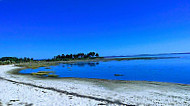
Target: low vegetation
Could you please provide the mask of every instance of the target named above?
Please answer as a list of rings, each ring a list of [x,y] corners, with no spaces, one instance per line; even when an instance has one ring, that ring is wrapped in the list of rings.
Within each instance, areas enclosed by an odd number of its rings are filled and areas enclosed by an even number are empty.
[[[35,59],[31,58],[24,57],[24,58],[10,57],[3,57],[1,58],[0,59],[0,65],[13,64],[18,63],[22,63],[31,62]]]
[[[51,75],[48,75],[48,77],[58,77],[58,75],[53,74],[49,74]]]
[[[102,62],[110,61],[114,61],[131,60],[147,60],[160,59],[177,58],[179,57],[142,57],[126,58],[107,58],[99,57],[99,54],[94,52],[90,52],[86,54],[82,53],[75,54],[71,54],[63,55],[65,54],[54,56],[54,58],[45,60],[35,60],[32,58],[24,58],[8,57],[4,57],[0,58],[0,65],[12,64],[16,64],[14,65],[28,69],[36,69],[40,67],[45,67],[45,69],[52,69],[48,66],[55,66],[61,63],[69,63],[83,61],[95,61],[93,62],[100,61],[104,61]]]
[[[39,64],[45,62],[62,61],[66,61],[79,60],[85,60],[90,59],[101,58],[103,57],[99,57],[99,54],[94,52],[90,52],[86,54],[82,53],[74,54],[69,54],[63,55],[65,54],[55,56],[51,59],[36,60],[32,58],[28,58],[26,57],[22,58],[12,57],[4,57],[0,58],[0,65],[15,64],[31,63],[36,63],[40,65],[41,68],[42,67],[46,67],[46,65],[43,66],[42,64]],[[34,68],[34,69],[39,67],[39,66],[35,67],[31,66],[31,67],[29,66],[28,68]]]
[[[51,74],[55,72],[52,71],[38,71],[40,72],[32,73],[30,74],[36,76],[40,76],[53,77],[57,77],[59,76],[55,74]]]
[[[29,69],[36,69],[40,67],[47,67],[44,69],[48,69],[46,68],[50,69],[49,66],[54,66],[59,64],[61,62],[49,62],[43,61],[40,61],[36,62],[26,63],[22,63],[14,64],[19,67],[23,67]]]

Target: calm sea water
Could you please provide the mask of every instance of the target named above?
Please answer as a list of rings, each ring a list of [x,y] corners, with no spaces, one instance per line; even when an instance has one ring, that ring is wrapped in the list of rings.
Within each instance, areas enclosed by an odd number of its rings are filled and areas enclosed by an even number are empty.
[[[182,58],[161,59],[151,60],[137,60],[125,61],[127,60],[122,61],[118,61],[98,62],[81,62],[69,64],[60,64],[56,66],[51,66],[50,65],[51,69],[45,69],[45,67],[43,67],[36,69],[31,69],[21,70],[20,73],[28,74],[31,73],[41,71],[53,71],[60,77],[66,77],[87,78],[107,79],[112,80],[125,80],[146,81],[151,81],[166,82],[179,83],[186,84],[190,84],[190,54],[178,54],[176,55],[172,54],[174,55],[169,55],[161,56],[166,57],[173,57],[177,56]],[[115,74],[121,75],[123,76],[118,76]],[[157,56],[154,57],[158,57],[158,54]]]

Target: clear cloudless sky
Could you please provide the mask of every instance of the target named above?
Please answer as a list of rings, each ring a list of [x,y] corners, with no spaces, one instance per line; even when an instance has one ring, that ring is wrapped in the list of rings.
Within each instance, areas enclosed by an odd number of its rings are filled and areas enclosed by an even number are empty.
[[[0,57],[9,56],[43,58],[50,58],[55,55],[62,54],[94,51],[100,53],[101,56],[138,54],[151,53],[186,52],[190,52],[190,0],[0,0]]]

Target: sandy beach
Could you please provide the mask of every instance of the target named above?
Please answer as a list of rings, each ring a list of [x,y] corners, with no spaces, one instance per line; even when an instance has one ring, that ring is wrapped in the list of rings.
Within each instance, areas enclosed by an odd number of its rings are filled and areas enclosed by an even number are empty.
[[[19,106],[17,105],[26,106],[24,105],[30,106],[34,105],[35,106],[78,106],[87,106],[108,105],[112,106],[123,105],[140,105],[144,106],[149,105],[178,105],[186,106],[190,105],[190,86],[188,85],[167,83],[156,82],[136,81],[111,81],[107,80],[87,79],[66,78],[62,79],[45,79],[35,78],[31,76],[15,75],[7,73],[9,71],[20,68],[13,65],[2,65],[0,68],[0,106],[8,105]]]

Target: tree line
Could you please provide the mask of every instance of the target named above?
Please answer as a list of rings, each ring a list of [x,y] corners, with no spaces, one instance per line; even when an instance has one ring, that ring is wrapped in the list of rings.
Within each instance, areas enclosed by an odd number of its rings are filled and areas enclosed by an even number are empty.
[[[31,58],[24,57],[24,58],[10,57],[3,57],[1,58],[0,59],[0,65],[9,64],[20,63],[33,61],[35,59]]]
[[[71,54],[65,54],[67,55],[63,54],[55,56],[54,57],[52,60],[55,61],[65,61],[63,60],[67,61],[65,60],[78,59],[86,59],[95,58],[99,57],[99,54],[94,52],[90,52],[86,54],[85,53]]]
[[[99,56],[99,54],[94,52],[90,52],[86,54],[85,53],[71,54],[65,54],[67,55],[63,54],[55,56],[51,59],[37,60],[32,59],[34,58],[23,57],[25,58],[10,57],[4,57],[0,58],[0,65],[10,64],[21,63],[29,62],[38,61],[67,61],[71,60],[84,59],[91,59],[98,58]]]

